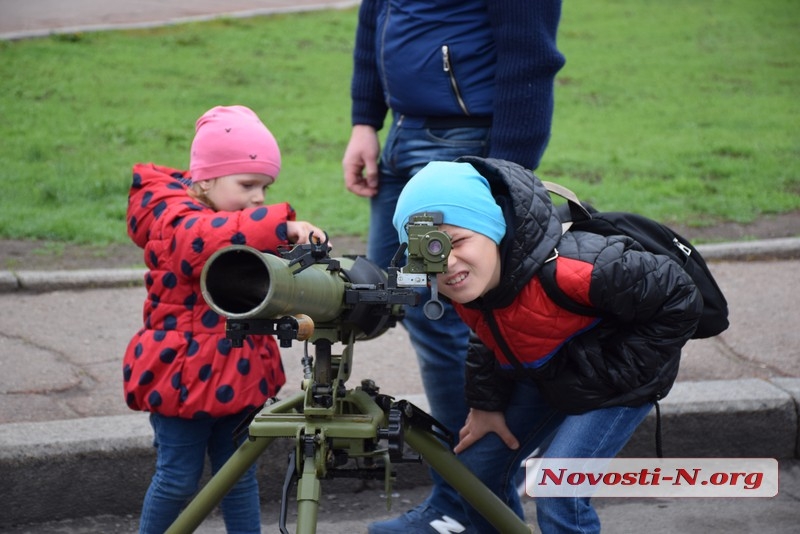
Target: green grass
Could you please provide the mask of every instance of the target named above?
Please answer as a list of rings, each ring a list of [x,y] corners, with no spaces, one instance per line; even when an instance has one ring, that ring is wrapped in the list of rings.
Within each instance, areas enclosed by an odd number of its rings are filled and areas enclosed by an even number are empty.
[[[267,201],[290,200],[302,217],[326,228],[331,235],[362,235],[367,229],[367,201],[344,191],[340,160],[349,135],[349,89],[356,9],[232,19],[143,30],[76,34],[0,43],[0,237],[82,243],[127,242],[124,220],[131,165],[139,160],[186,168],[195,119],[213,105],[239,103],[252,107],[276,135],[284,156],[283,170]],[[657,2],[653,0],[566,1],[558,41],[568,63],[558,76],[552,139],[538,172],[542,178],[561,182],[604,209],[629,209],[670,222],[704,226],[722,221],[750,222],[763,214],[800,210],[800,31],[800,4],[794,0],[722,0]]]
[[[795,22],[800,19],[800,3],[789,1],[687,1],[620,0],[600,2],[565,2],[559,45],[568,61],[558,78],[557,103],[552,140],[538,173],[571,186],[605,209],[631,209],[663,220],[693,225],[712,224],[717,221],[749,222],[763,214],[797,210],[800,206],[800,104],[800,36]]]

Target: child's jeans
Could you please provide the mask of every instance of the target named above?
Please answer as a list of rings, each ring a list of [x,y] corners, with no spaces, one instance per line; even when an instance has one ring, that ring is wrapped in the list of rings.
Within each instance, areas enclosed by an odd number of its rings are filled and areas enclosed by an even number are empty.
[[[506,424],[522,445],[515,451],[509,449],[495,433],[488,434],[459,455],[459,459],[522,518],[523,514],[517,487],[520,463],[532,454],[535,449],[542,447],[541,456],[548,458],[614,458],[627,442],[634,431],[652,408],[652,404],[635,407],[615,407],[596,410],[579,415],[568,415],[548,407],[535,385],[518,381],[510,403],[505,413]],[[536,498],[537,522],[543,534],[572,532],[600,533],[600,523],[589,497]],[[478,533],[487,533],[496,531],[479,513],[464,503],[470,521]]]
[[[140,523],[140,534],[162,534],[173,522],[198,489],[207,453],[210,460],[212,473],[216,473],[239,446],[233,442],[233,434],[239,424],[246,418],[247,414],[197,420],[184,419],[151,414],[150,421],[155,433],[154,444],[157,451],[156,470],[144,500]],[[223,499],[220,505],[227,533],[260,533],[260,506],[255,463]]]

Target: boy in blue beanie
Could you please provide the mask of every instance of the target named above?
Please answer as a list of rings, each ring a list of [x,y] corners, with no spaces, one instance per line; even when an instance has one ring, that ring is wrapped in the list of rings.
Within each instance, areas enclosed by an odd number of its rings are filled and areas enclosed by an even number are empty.
[[[350,90],[352,131],[342,159],[344,184],[351,193],[369,199],[369,229],[366,258],[387,269],[399,245],[393,237],[392,216],[401,190],[411,177],[431,161],[450,161],[465,154],[508,159],[535,170],[549,141],[554,107],[554,79],[566,61],[556,44],[562,0],[424,0],[362,0],[359,7]],[[416,354],[421,381],[431,414],[453,434],[463,426],[468,410],[462,395],[469,331],[450,305],[444,305],[442,318],[434,322],[427,320],[421,308],[408,308],[401,323]],[[465,520],[455,490],[434,473],[428,498],[400,516],[369,524],[368,534],[399,534],[448,531],[466,533],[460,522]],[[431,293],[420,287],[420,299],[428,299]]]
[[[695,331],[703,302],[691,278],[671,258],[646,252],[628,236],[606,236],[576,231],[562,233],[562,225],[545,187],[531,171],[508,161],[468,156],[452,162],[431,162],[409,181],[398,199],[393,221],[401,242],[409,240],[405,227],[411,215],[425,211],[443,213],[442,229],[453,241],[446,272],[436,276],[440,293],[451,301],[460,317],[474,333],[467,359],[466,396],[470,411],[455,450],[461,461],[522,518],[523,514],[514,480],[519,464],[540,447],[544,458],[611,458],[617,455],[656,401],[668,394],[678,370],[681,349]],[[600,523],[589,497],[537,498],[537,521],[543,533],[600,532]],[[598,317],[578,316],[559,307],[546,296],[537,274],[545,262],[556,261],[556,279],[560,288],[576,301],[598,310]],[[481,533],[494,531],[485,519],[464,501],[463,506],[473,529]]]

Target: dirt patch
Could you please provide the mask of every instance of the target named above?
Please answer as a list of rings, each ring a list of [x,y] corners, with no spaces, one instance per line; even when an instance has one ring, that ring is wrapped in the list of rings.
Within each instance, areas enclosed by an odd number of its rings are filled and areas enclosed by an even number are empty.
[[[127,268],[143,267],[143,251],[132,244],[115,244],[103,246],[91,246],[39,241],[15,240],[0,240],[0,270],[41,270]],[[723,242],[800,236],[800,211],[785,214],[765,216],[750,224],[727,223],[701,228],[694,228],[675,226],[675,230],[696,243]],[[363,239],[355,236],[332,237],[333,255],[363,254],[366,248]]]

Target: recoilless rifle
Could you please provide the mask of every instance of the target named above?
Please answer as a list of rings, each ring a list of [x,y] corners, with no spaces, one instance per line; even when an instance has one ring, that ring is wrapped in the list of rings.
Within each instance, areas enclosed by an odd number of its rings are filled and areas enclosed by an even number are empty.
[[[275,335],[282,347],[290,347],[293,341],[304,341],[302,390],[283,400],[270,399],[253,417],[246,429],[247,437],[223,467],[206,483],[168,530],[169,534],[193,532],[273,441],[281,437],[294,440],[283,485],[279,529],[285,534],[289,491],[296,482],[297,534],[315,534],[322,480],[336,477],[383,478],[387,500],[391,496],[392,464],[404,462],[407,444],[501,532],[529,534],[532,530],[466,468],[451,451],[452,437],[435,419],[411,403],[379,393],[379,388],[370,380],[363,380],[360,386],[348,390],[346,383],[352,371],[354,342],[378,337],[402,318],[404,306],[418,306],[421,288],[431,287],[431,298],[422,306],[426,316],[434,321],[443,315],[435,274],[445,272],[451,245],[449,236],[437,228],[442,221],[440,213],[420,213],[409,218],[407,244],[402,244],[386,272],[361,256],[330,258],[327,238],[282,250],[280,258],[241,244],[223,248],[211,256],[201,272],[201,288],[207,304],[226,319],[226,335],[234,346],[241,346],[249,335]],[[407,262],[402,268],[396,267],[407,251]],[[332,353],[336,342],[342,347],[339,354]],[[309,345],[313,346],[314,356],[309,355]]]

